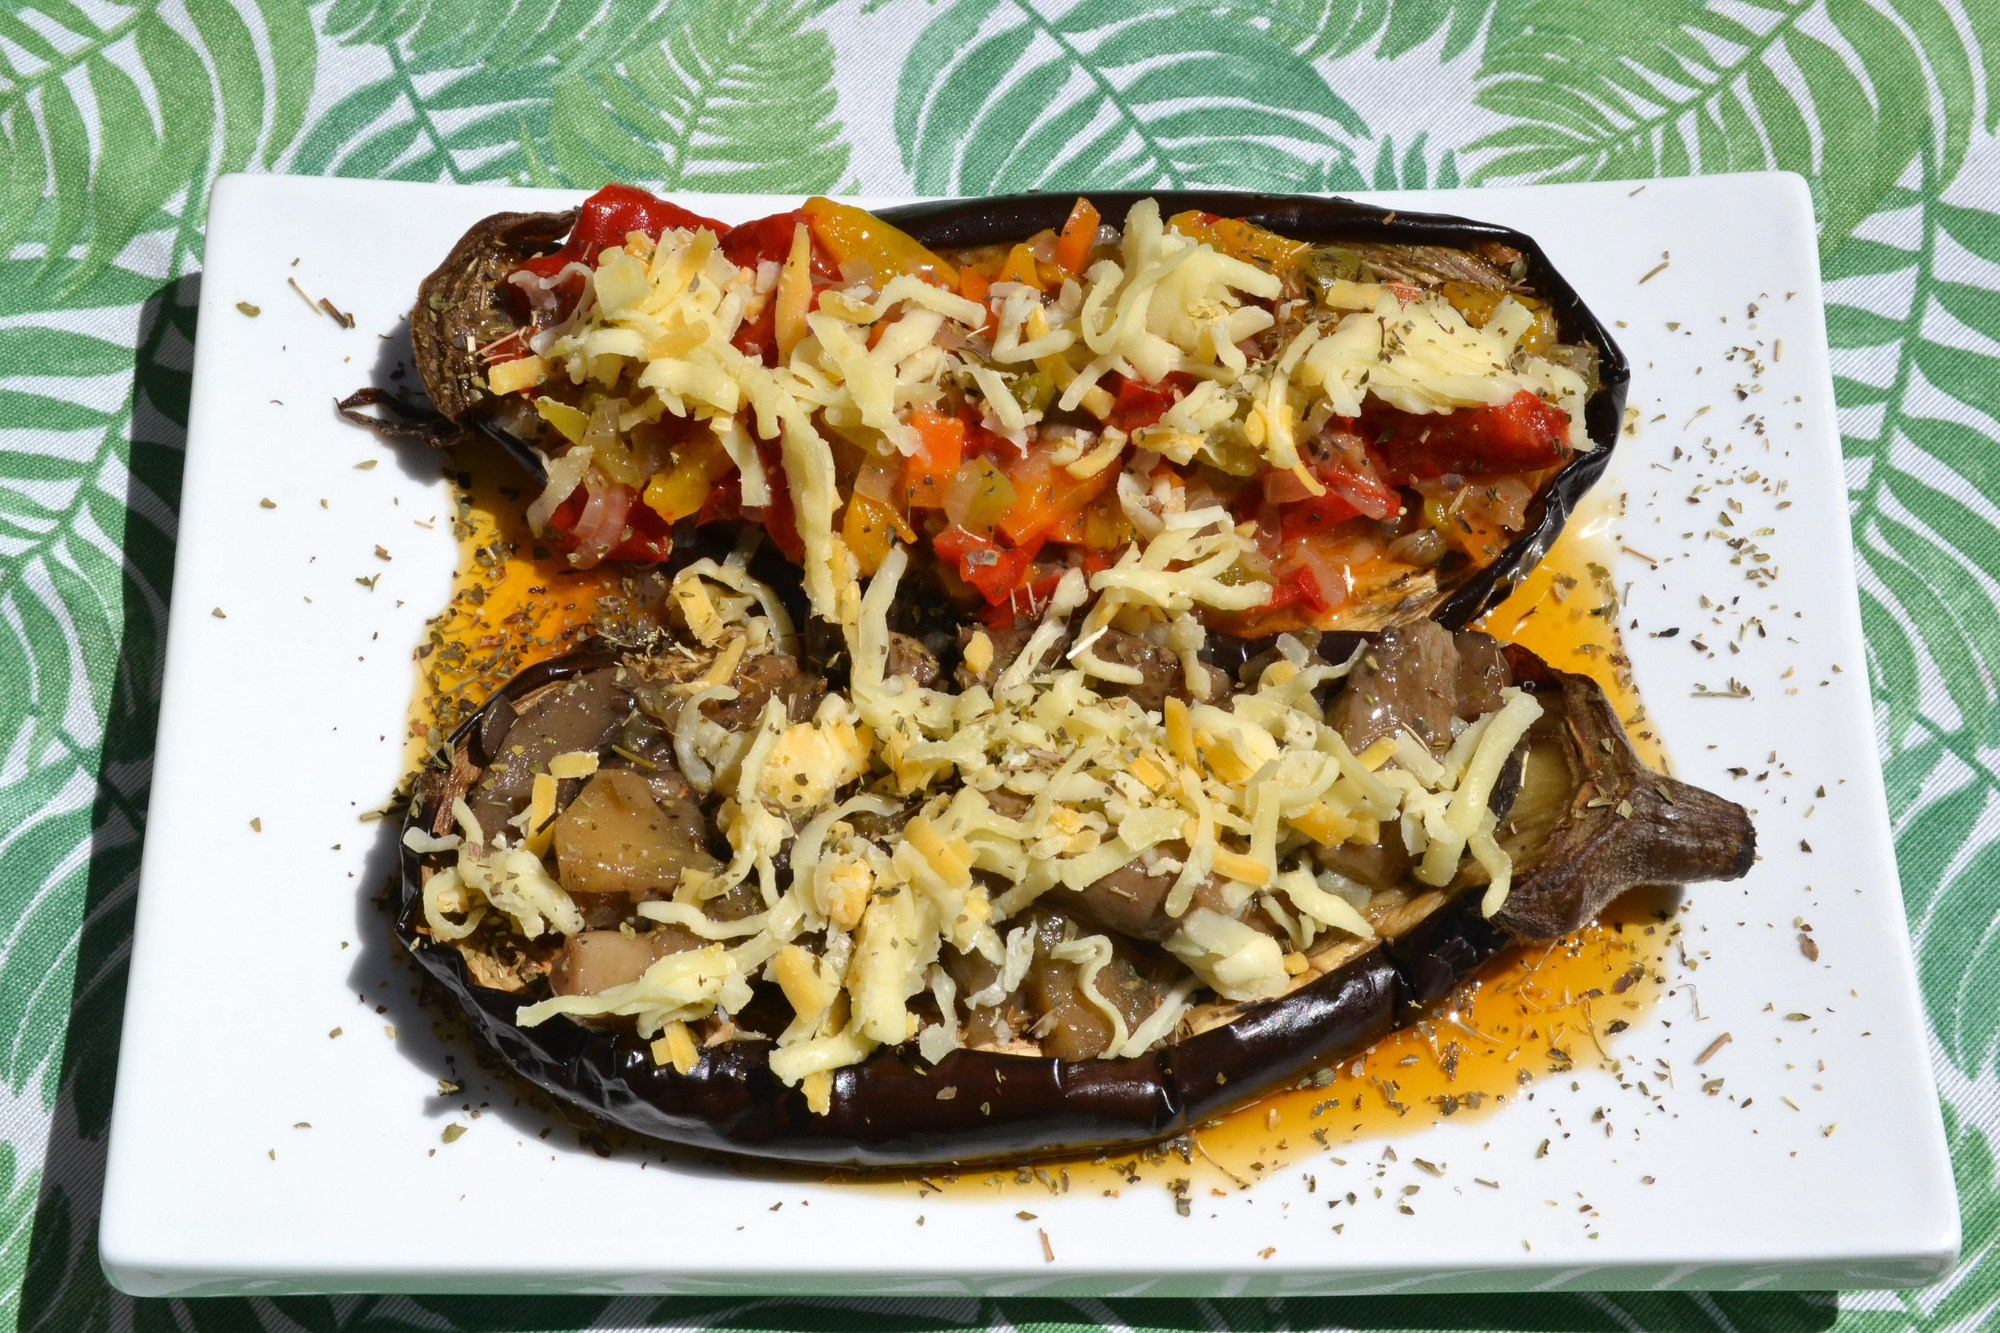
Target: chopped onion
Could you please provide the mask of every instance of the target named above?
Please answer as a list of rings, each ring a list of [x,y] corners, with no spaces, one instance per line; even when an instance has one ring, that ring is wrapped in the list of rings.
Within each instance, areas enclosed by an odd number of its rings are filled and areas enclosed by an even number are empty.
[[[577,568],[592,568],[620,544],[634,494],[632,489],[616,482],[602,482],[594,471],[584,479],[589,498],[573,532],[577,545],[570,562]]]
[[[593,450],[588,446],[575,446],[549,464],[547,485],[542,493],[529,507],[526,517],[531,531],[539,535],[546,531],[548,522],[556,510],[570,497],[589,471]]]
[[[1534,491],[1517,477],[1502,477],[1486,487],[1491,499],[1486,513],[1501,525],[1511,530],[1522,530],[1526,525],[1527,509],[1534,496]]]
[[[1314,495],[1295,471],[1270,470],[1262,478],[1263,491],[1266,502],[1272,504],[1285,504],[1310,498]]]
[[[1366,517],[1380,521],[1394,516],[1400,510],[1400,501],[1395,492],[1376,487],[1357,484],[1357,479],[1344,472],[1335,471],[1323,478],[1332,493],[1347,501]]]
[[[1421,528],[1397,539],[1387,548],[1389,557],[1404,563],[1426,567],[1436,564],[1446,554],[1448,547],[1443,535],[1433,528]]]
[[[870,454],[856,476],[853,485],[854,492],[885,504],[893,504],[902,477],[903,463],[901,457],[886,457]]]
[[[1328,609],[1337,608],[1346,600],[1350,585],[1345,570],[1334,566],[1310,541],[1303,541],[1288,546],[1284,566],[1301,569],[1312,579]]]

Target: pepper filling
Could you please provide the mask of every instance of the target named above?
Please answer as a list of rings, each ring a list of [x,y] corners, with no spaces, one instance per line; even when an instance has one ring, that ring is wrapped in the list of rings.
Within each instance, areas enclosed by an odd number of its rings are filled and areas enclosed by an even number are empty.
[[[1196,612],[1208,627],[1247,638],[1298,629],[1374,629],[1424,612],[1458,576],[1489,564],[1537,518],[1539,491],[1566,461],[1591,447],[1582,414],[1597,385],[1597,349],[1561,341],[1552,307],[1527,285],[1525,257],[1503,246],[1308,245],[1238,220],[1138,204],[1118,230],[1080,198],[1064,227],[1009,245],[936,254],[877,217],[828,199],[732,228],[622,185],[591,197],[562,249],[529,261],[507,279],[519,329],[476,352],[497,422],[549,457],[549,482],[529,517],[575,566],[670,559],[680,529],[748,518],[803,569],[814,612],[831,620],[846,567],[874,575],[900,541],[913,549],[912,580],[998,631],[1033,625],[1070,571],[1090,577],[1121,562],[1171,513],[1225,510],[1241,538],[1214,577],[1237,592]]]

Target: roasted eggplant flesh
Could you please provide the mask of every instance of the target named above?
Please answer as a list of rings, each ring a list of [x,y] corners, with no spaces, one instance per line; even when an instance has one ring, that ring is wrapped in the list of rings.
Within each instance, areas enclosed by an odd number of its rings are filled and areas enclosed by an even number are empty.
[[[476,225],[421,287],[412,323],[416,360],[434,405],[453,422],[498,437],[544,484],[530,521],[573,564],[670,560],[690,527],[755,526],[810,573],[805,587],[824,618],[844,556],[871,574],[899,538],[936,571],[924,576],[960,615],[1029,627],[1063,573],[1115,560],[1175,509],[1223,505],[1256,532],[1228,577],[1256,594],[1201,614],[1211,630],[1249,639],[1299,629],[1374,631],[1435,616],[1457,628],[1497,602],[1548,548],[1616,442],[1628,372],[1616,346],[1529,237],[1487,224],[1314,198],[1195,192],[1004,197],[867,212],[826,199],[732,228],[625,186],[610,186],[567,214],[500,214]]]
[[[742,563],[703,561],[678,571],[644,635],[597,639],[508,683],[452,739],[452,763],[425,771],[406,829],[398,931],[493,1046],[533,1082],[593,1115],[650,1137],[756,1155],[853,1166],[1016,1157],[1142,1143],[1172,1134],[1370,1043],[1448,991],[1508,943],[1572,932],[1632,886],[1741,877],[1754,857],[1754,832],[1742,808],[1643,766],[1600,687],[1482,635],[1424,621],[1365,637],[1286,633],[1265,644],[1189,636],[1190,617],[1146,626],[1138,591],[1060,589],[1031,633],[910,634],[923,618],[899,594],[901,551],[846,606],[844,664],[830,669]],[[1228,541],[1226,515],[1204,531]]]

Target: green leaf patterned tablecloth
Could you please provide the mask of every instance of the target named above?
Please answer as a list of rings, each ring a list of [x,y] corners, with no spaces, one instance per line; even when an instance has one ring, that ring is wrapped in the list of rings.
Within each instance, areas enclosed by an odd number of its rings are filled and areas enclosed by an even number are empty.
[[[1990,1143],[2000,1128],[2000,104],[2000,0],[872,0],[457,0],[13,0],[0,9],[0,346],[13,368],[0,383],[0,1330],[358,1330],[694,1327],[778,1329],[1058,1327],[1668,1330],[1976,1329],[2000,1306],[2000,1201]],[[1203,185],[1312,190],[1634,178],[1770,168],[1801,171],[1814,188],[1878,735],[1964,1214],[1964,1263],[1948,1282],[1918,1293],[1464,1297],[1166,1302],[359,1298],[137,1303],[108,1289],[96,1266],[94,1212],[102,1167],[170,585],[206,194],[217,173],[238,170],[594,187],[610,177],[681,189],[985,193],[1010,190]]]

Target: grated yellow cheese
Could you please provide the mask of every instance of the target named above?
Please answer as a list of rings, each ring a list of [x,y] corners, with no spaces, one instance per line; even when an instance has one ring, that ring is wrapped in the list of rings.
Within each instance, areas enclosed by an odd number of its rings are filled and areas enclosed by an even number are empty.
[[[686,1024],[680,1021],[674,1021],[665,1025],[662,1035],[651,1044],[651,1053],[657,1066],[670,1065],[679,1073],[685,1075],[693,1071],[700,1059],[699,1051]]]
[[[596,751],[574,751],[556,755],[550,760],[548,770],[549,776],[558,780],[587,778],[598,771],[599,759]]]
[[[832,1072],[913,1037],[933,1062],[962,1043],[955,1024],[920,1023],[909,1002],[927,991],[952,1013],[957,993],[938,964],[946,948],[983,955],[1001,975],[966,1004],[996,1005],[1021,983],[1035,946],[1030,932],[1009,923],[1051,888],[1083,889],[1136,860],[1175,874],[1163,907],[1176,924],[1164,944],[1193,974],[1166,1004],[1133,1028],[1096,985],[1114,946],[1099,935],[1057,946],[1078,966],[1081,995],[1114,1029],[1105,1056],[1135,1056],[1174,1031],[1199,985],[1239,1002],[1283,993],[1300,973],[1297,960],[1322,931],[1371,938],[1350,882],[1311,872],[1310,846],[1377,841],[1383,820],[1398,821],[1426,873],[1457,874],[1466,855],[1487,874],[1489,903],[1503,902],[1512,874],[1484,806],[1502,763],[1540,711],[1530,696],[1511,690],[1501,711],[1462,730],[1442,759],[1406,736],[1352,754],[1312,693],[1353,665],[1322,662],[1289,637],[1256,685],[1219,705],[1169,696],[1158,711],[1100,691],[1086,640],[1116,625],[1178,655],[1200,650],[1199,624],[1190,613],[1242,538],[1220,509],[1157,515],[1157,529],[1125,555],[1126,576],[1092,591],[1076,570],[1057,587],[1025,649],[993,685],[951,693],[888,674],[889,622],[908,554],[894,547],[864,588],[850,570],[835,597],[851,661],[849,695],[827,698],[809,722],[794,723],[773,697],[748,733],[729,733],[700,716],[705,699],[734,696],[712,667],[693,680],[674,733],[677,759],[693,784],[723,796],[717,816],[734,854],[714,875],[688,877],[673,901],[640,903],[639,915],[693,932],[705,945],[655,962],[639,980],[595,996],[564,996],[522,1008],[524,1025],[558,1014],[631,1016],[673,1061],[674,1027],[739,1012],[759,975],[780,986],[795,1017],[773,1040],[771,1070],[815,1105],[830,1105]],[[530,849],[492,845],[465,808],[457,864],[431,877],[425,903],[442,940],[469,933],[489,908],[520,916],[540,903],[542,930],[559,906],[533,898],[534,875],[502,885],[516,857],[541,865]],[[791,639],[791,621],[738,566],[704,561],[681,572],[673,596],[724,663]],[[708,919],[700,904],[746,881],[759,888],[765,908],[727,923]],[[555,772],[583,774],[589,758],[578,753],[551,762],[545,811],[553,809]],[[916,800],[898,835],[864,835],[865,820],[901,812]],[[1245,924],[1253,904],[1283,928],[1282,940]],[[1077,616],[1083,651],[1053,654]],[[999,791],[1028,803],[1018,818],[1000,814]],[[775,863],[789,849],[792,875],[781,888]],[[1220,901],[1194,894],[1219,876]]]

